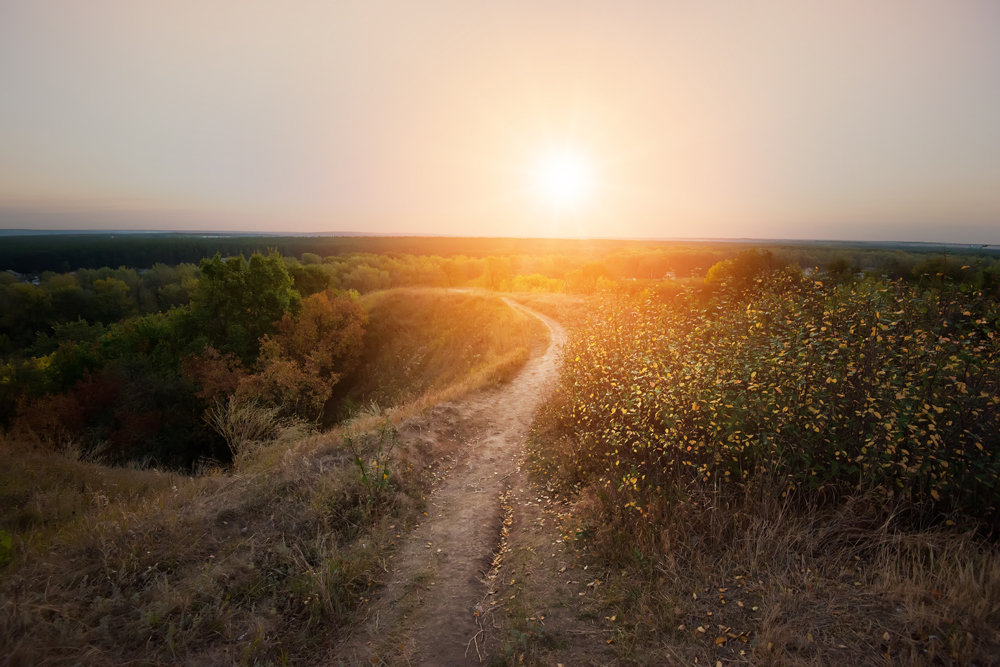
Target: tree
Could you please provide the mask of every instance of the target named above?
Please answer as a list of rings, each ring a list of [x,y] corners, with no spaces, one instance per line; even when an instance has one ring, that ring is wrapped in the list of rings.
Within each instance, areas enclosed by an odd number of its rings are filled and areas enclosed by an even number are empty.
[[[484,287],[493,290],[501,290],[507,288],[509,283],[513,276],[510,264],[510,259],[506,257],[490,256],[486,258],[485,268],[481,280]]]
[[[96,279],[93,284],[95,294],[93,307],[96,320],[105,323],[115,322],[131,314],[133,310],[133,301],[130,295],[130,287],[122,280],[112,277]]]
[[[312,419],[319,419],[335,385],[358,364],[363,348],[364,329],[368,321],[367,313],[355,298],[325,292],[312,295],[304,300],[300,314],[296,316],[287,313],[277,324],[275,333],[263,339],[258,363],[260,370],[242,383],[240,393],[255,397],[260,396],[270,403],[281,406],[285,412]]]
[[[302,296],[306,296],[324,291],[330,287],[331,275],[323,264],[315,263],[302,265],[294,263],[289,266],[289,272],[293,279],[294,287]]]
[[[829,262],[826,268],[827,275],[832,279],[838,282],[846,282],[852,279],[858,270],[857,266],[853,264],[851,260],[844,256],[838,256]]]
[[[351,269],[343,278],[343,283],[347,288],[357,290],[358,292],[365,293],[387,288],[391,285],[391,280],[388,272],[366,264],[361,264]]]
[[[744,288],[752,284],[755,278],[767,275],[782,267],[783,263],[767,250],[750,249],[739,253],[732,259],[720,261],[710,268],[705,280],[710,283],[723,283],[736,288]]]
[[[198,333],[207,337],[209,343],[223,353],[232,352],[248,365],[258,356],[261,337],[274,332],[274,325],[287,313],[296,313],[301,303],[301,297],[293,288],[293,281],[280,255],[273,251],[266,256],[256,253],[247,261],[242,255],[224,259],[217,253],[212,259],[202,260],[200,278],[191,299],[191,316]]]
[[[566,288],[568,292],[583,293],[593,293],[601,285],[611,285],[610,277],[606,268],[602,262],[593,261],[585,264],[580,268],[566,273]]]

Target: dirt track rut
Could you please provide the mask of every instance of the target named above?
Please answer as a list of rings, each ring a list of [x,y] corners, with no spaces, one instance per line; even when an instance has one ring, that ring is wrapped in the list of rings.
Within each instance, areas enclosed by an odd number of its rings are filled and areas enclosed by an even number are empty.
[[[556,377],[558,353],[566,334],[558,322],[509,300],[508,304],[540,319],[551,331],[551,342],[543,354],[530,359],[510,382],[453,403],[437,406],[427,419],[419,419],[400,427],[400,439],[459,438],[452,467],[430,496],[426,520],[408,535],[392,560],[387,584],[369,609],[364,624],[342,643],[331,657],[333,664],[398,664],[443,665],[478,664],[484,656],[484,643],[492,621],[486,580],[499,543],[503,517],[500,499],[518,467],[532,417]]]

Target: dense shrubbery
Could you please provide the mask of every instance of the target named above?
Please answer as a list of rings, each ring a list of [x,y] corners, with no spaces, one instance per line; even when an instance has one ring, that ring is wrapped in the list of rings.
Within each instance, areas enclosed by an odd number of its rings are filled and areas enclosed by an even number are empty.
[[[689,291],[665,303],[646,297],[627,302],[611,301],[566,346],[560,396],[550,415],[562,437],[562,449],[540,449],[539,463],[565,484],[596,487],[604,500],[639,517],[649,505],[684,494],[689,484],[740,488],[777,479],[777,491],[824,500],[866,490],[881,496],[887,504],[900,499],[922,521],[964,515],[995,522],[1000,518],[1000,311],[997,302],[970,288],[925,289],[906,284],[870,279],[839,284],[810,278],[790,269],[767,274],[771,267],[757,257],[758,271],[717,270],[722,286],[713,291]]]

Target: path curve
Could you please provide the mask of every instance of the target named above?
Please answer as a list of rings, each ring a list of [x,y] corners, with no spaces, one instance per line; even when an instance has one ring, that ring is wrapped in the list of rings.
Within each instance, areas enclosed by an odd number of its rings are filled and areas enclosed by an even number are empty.
[[[483,658],[482,642],[492,620],[486,582],[500,542],[504,519],[501,500],[520,461],[532,418],[558,374],[558,355],[566,336],[564,328],[552,319],[505,297],[505,303],[542,321],[550,331],[551,341],[543,354],[530,359],[510,382],[457,401],[436,406],[426,415],[400,425],[401,445],[448,437],[458,440],[450,473],[436,487],[428,501],[428,518],[408,534],[392,560],[386,586],[367,611],[365,623],[335,649],[331,664],[395,664],[446,665],[479,664]]]

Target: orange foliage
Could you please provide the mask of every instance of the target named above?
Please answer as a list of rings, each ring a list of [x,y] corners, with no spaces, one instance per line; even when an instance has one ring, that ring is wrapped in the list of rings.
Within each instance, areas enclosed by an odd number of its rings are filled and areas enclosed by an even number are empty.
[[[207,346],[198,354],[189,356],[182,361],[182,370],[185,376],[197,385],[196,397],[208,401],[234,393],[247,374],[235,355],[221,353],[212,346]]]
[[[355,299],[328,292],[320,292],[303,299],[301,311],[296,315],[286,313],[275,325],[275,333],[260,338],[260,351],[254,369],[246,369],[234,355],[221,353],[213,347],[206,347],[201,353],[188,357],[183,363],[184,374],[198,386],[197,396],[208,402],[230,395],[249,400],[261,400],[281,408],[284,413],[314,419],[321,417],[334,386],[357,365],[362,351],[364,331],[368,320],[367,313]]]
[[[19,441],[45,449],[53,449],[72,441],[84,424],[84,410],[73,393],[47,395],[31,399],[23,399],[19,402],[17,414],[12,423],[9,433],[16,434]]]
[[[275,333],[262,339],[257,373],[240,379],[237,393],[248,398],[260,397],[273,404],[282,406],[285,412],[313,419],[321,417],[326,403],[339,380],[357,365],[363,348],[364,330],[368,320],[366,312],[356,300],[318,292],[305,299],[297,316],[286,314],[277,324]]]

